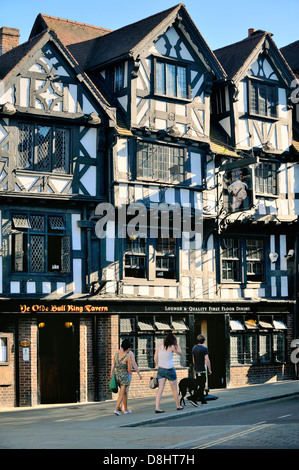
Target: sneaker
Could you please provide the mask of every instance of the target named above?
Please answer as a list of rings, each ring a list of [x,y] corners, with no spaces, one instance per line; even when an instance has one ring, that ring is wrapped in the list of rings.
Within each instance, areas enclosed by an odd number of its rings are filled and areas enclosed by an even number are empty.
[[[133,412],[131,410],[127,410],[122,413],[127,414],[129,414]]]
[[[193,399],[192,398],[188,400],[194,407],[198,407],[198,406],[197,402]]]
[[[114,414],[120,416],[121,414],[118,410],[114,410]]]

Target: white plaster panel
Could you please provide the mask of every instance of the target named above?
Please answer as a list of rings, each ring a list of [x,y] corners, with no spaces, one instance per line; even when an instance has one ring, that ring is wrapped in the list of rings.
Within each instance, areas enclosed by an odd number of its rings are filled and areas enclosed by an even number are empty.
[[[80,259],[73,259],[73,291],[75,294],[79,294],[82,293],[82,260]]]
[[[14,294],[15,292],[16,294],[20,293],[20,282],[18,281],[11,281],[10,284],[10,293]]]
[[[89,168],[81,178],[80,181],[86,189],[91,196],[95,196],[96,194],[96,167],[94,166],[90,166]]]
[[[127,139],[119,139],[117,143],[117,155],[118,171],[122,173],[127,173],[128,171],[128,144]]]
[[[183,276],[182,279],[182,298],[190,298],[191,296],[191,281],[190,277]]]
[[[21,78],[20,81],[20,106],[23,107],[29,107],[29,99],[30,83],[30,79],[28,78]]]
[[[273,297],[277,297],[277,290],[276,281],[276,277],[272,276],[271,279],[271,296]]]
[[[51,282],[43,282],[42,285],[42,293],[45,294],[50,294],[51,292]]]
[[[89,114],[95,112],[96,114],[96,110],[89,101],[85,95],[83,95],[83,103],[82,110],[84,114]]]
[[[108,221],[107,224],[106,239],[105,237],[106,243],[106,261],[109,262],[114,262],[115,260],[115,225],[113,221]]]
[[[171,298],[178,298],[178,288],[175,286],[169,286],[168,291],[168,297]]]
[[[57,282],[56,286],[56,290],[57,294],[65,294],[66,292],[66,284],[63,282]]]
[[[195,277],[194,282],[195,298],[203,298],[203,279],[201,278],[196,278]]]
[[[26,290],[28,294],[35,294],[36,292],[36,283],[31,281],[27,281],[26,284]]]
[[[86,150],[88,154],[91,158],[96,158],[97,154],[97,129],[95,128],[90,128],[83,137],[80,142]]]
[[[77,85],[71,84],[69,85],[68,94],[68,111],[71,113],[77,113]]]
[[[165,295],[164,290],[164,286],[154,286],[154,297],[156,297],[163,298]]]
[[[168,204],[175,204],[175,189],[173,188],[167,188],[165,192],[165,202]]]
[[[80,214],[73,214],[71,215],[72,233],[72,249],[75,250],[81,250],[81,230],[78,226],[78,221],[82,220]]]
[[[286,276],[282,276],[281,279],[281,296],[283,297],[287,297],[288,295],[288,277]]]
[[[200,154],[192,152],[190,153],[191,169],[191,185],[201,185],[202,183],[202,169],[201,154]]]

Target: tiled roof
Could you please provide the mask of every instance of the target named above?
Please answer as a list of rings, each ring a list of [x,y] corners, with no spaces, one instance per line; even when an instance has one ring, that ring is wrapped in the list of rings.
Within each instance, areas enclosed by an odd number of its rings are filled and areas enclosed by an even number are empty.
[[[120,58],[133,52],[136,48],[148,35],[153,33],[156,28],[165,20],[182,6],[182,3],[176,6],[159,13],[151,16],[135,23],[131,24],[105,35],[103,35],[96,40],[93,45],[93,51],[88,62],[87,67],[92,68],[115,59]]]
[[[3,79],[8,76],[9,73],[13,71],[14,68],[24,60],[27,55],[34,47],[43,37],[47,31],[45,31],[24,43],[10,50],[4,54],[0,56],[0,79]]]
[[[283,55],[288,63],[292,70],[298,73],[299,71],[299,40],[281,48],[280,51]]]
[[[260,31],[249,37],[243,40],[238,42],[219,49],[214,51],[214,53],[219,61],[226,72],[229,80],[233,80],[236,76],[241,68],[254,50],[258,45],[264,38],[267,33],[263,31]]]
[[[30,38],[34,37],[38,33],[47,28],[53,30],[59,39],[69,50],[80,65],[84,68],[95,43],[95,40],[104,35],[111,33],[110,29],[103,28],[95,26],[42,14],[39,14],[31,31]]]

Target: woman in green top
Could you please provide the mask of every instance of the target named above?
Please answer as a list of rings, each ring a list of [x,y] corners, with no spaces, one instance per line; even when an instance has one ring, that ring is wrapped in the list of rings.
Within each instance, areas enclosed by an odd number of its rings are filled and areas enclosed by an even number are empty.
[[[114,371],[116,382],[120,388],[116,405],[114,412],[117,416],[121,414],[118,410],[121,403],[123,401],[124,412],[125,414],[130,412],[127,408],[127,388],[130,384],[130,377],[132,373],[131,363],[129,355],[130,349],[130,341],[124,340],[122,344],[122,351],[118,351],[114,356],[111,371],[110,377],[112,377]]]

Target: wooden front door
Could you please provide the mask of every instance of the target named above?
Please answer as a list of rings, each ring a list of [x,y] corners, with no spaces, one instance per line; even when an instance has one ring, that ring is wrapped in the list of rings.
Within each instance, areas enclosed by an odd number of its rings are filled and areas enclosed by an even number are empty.
[[[41,404],[66,403],[76,402],[78,389],[77,387],[78,381],[78,352],[76,328],[75,324],[66,326],[66,322],[63,319],[51,320],[44,319],[42,327],[39,327],[39,371],[40,401]]]

